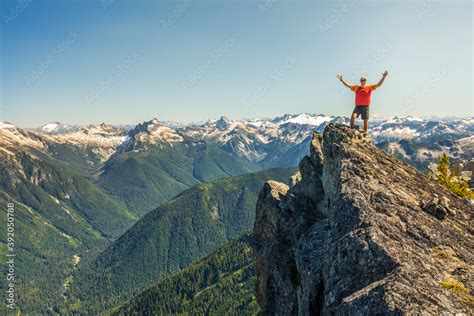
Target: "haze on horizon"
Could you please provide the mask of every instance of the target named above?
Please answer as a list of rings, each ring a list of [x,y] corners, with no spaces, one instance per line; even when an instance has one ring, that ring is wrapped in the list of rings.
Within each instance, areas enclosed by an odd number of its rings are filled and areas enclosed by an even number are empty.
[[[232,119],[279,116],[283,114],[304,112],[348,116],[353,109],[353,94],[336,79],[336,74],[342,73],[347,81],[356,84],[360,75],[367,75],[370,83],[377,83],[383,70],[390,71],[386,82],[372,96],[371,115],[376,116],[464,117],[474,115],[472,88],[472,1],[396,1],[381,3],[353,0],[337,2],[289,1],[285,0],[236,1],[218,4],[214,1],[183,0],[162,2],[109,0],[93,1],[20,1],[8,0],[1,3],[1,119],[25,127],[36,127],[52,121],[78,125],[105,122],[115,124],[135,124],[153,118],[181,122],[193,122],[226,116]]]

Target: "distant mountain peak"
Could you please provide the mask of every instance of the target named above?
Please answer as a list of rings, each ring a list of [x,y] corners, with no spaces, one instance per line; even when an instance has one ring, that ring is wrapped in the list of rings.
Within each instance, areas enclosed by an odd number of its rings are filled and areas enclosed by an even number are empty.
[[[120,147],[120,151],[139,150],[148,150],[148,145],[155,145],[157,144],[161,146],[183,141],[183,138],[177,130],[161,124],[157,118],[153,118],[152,120],[143,122],[144,123],[139,124],[129,132],[125,141]]]
[[[159,125],[160,123],[160,121],[156,118],[154,118],[147,122],[149,125]]]
[[[39,131],[47,134],[54,135],[62,134],[74,131],[79,129],[79,127],[75,125],[65,124],[62,123],[58,121],[54,121],[46,124],[42,126],[37,129]]]
[[[220,119],[216,121],[216,127],[221,130],[225,130],[229,128],[230,124],[230,121],[227,117],[223,116],[222,115]]]

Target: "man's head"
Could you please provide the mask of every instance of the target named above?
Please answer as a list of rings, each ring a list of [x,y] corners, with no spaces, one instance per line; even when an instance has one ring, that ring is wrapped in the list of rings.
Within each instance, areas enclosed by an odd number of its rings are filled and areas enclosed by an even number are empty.
[[[363,76],[360,78],[360,82],[361,86],[365,86],[367,79],[367,78]]]

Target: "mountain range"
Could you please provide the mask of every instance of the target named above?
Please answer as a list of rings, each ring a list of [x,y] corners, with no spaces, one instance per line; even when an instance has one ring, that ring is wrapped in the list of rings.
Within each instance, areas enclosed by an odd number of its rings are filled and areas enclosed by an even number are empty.
[[[78,126],[54,122],[35,129],[20,129],[8,123],[1,123],[0,130],[4,136],[20,144],[27,142],[32,145],[46,139],[52,144],[60,144],[64,147],[87,149],[88,155],[85,160],[91,166],[97,166],[97,162],[107,160],[115,154],[130,152],[146,152],[158,147],[183,145],[187,147],[194,145],[201,149],[198,142],[205,142],[208,147],[212,145],[237,159],[249,162],[253,171],[264,168],[296,166],[306,152],[309,138],[312,131],[322,131],[328,123],[348,123],[348,118],[337,116],[330,116],[303,113],[292,115],[288,114],[274,118],[265,118],[233,120],[224,117],[199,123],[182,124],[155,119],[133,126],[114,126],[106,124]],[[472,144],[472,137],[474,133],[474,117],[445,119],[437,118],[426,119],[407,116],[408,117],[373,118],[370,122],[369,131],[374,143],[395,142],[402,140],[409,140],[423,144],[434,144],[438,142],[459,140],[464,146]],[[56,155],[68,160],[67,154],[57,150]],[[431,155],[436,156],[436,149]]]

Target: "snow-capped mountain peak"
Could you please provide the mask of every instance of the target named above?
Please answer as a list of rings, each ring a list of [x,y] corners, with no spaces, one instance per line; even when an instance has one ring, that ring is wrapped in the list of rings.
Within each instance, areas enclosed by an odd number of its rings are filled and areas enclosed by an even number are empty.
[[[52,135],[63,134],[65,133],[74,131],[79,129],[79,127],[75,125],[65,124],[58,122],[50,122],[38,128],[37,130],[44,133]]]
[[[173,143],[180,142],[184,140],[182,136],[178,133],[176,129],[160,124],[159,119],[153,118],[152,120],[139,124],[128,133],[125,141],[121,144],[120,149],[122,151],[127,151],[132,150],[136,151],[148,149],[147,145],[155,145],[162,146],[166,144],[172,146]]]

